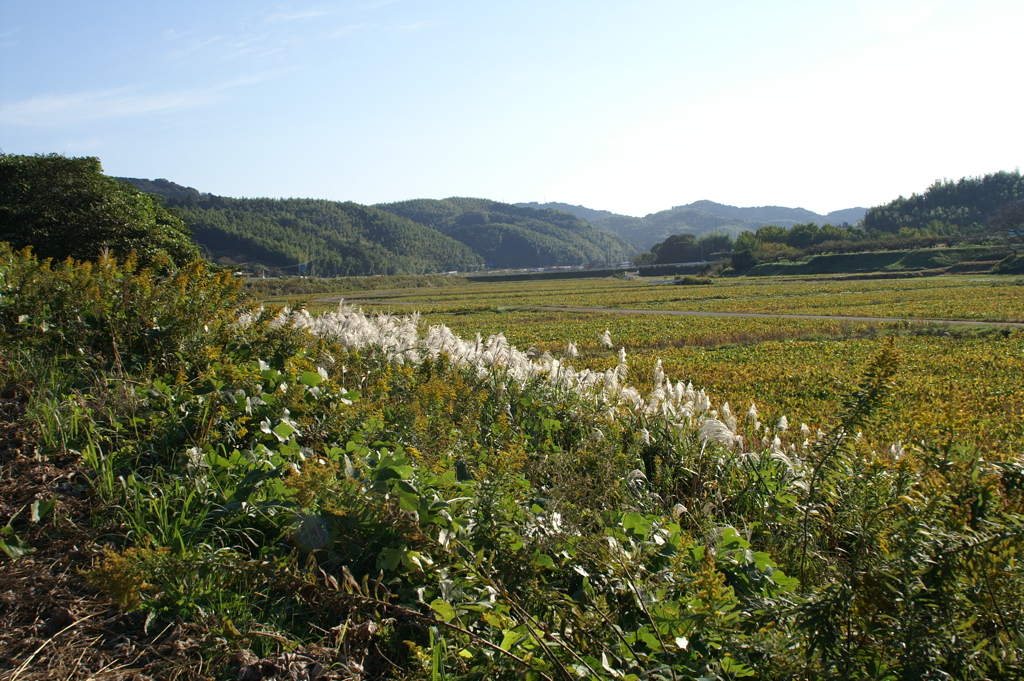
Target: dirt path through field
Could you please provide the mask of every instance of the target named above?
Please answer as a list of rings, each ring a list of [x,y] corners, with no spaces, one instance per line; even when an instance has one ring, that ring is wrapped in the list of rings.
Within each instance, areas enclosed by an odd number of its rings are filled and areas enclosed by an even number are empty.
[[[709,311],[636,309],[586,307],[580,306],[540,306],[517,305],[513,306],[502,306],[502,309],[614,314],[653,314],[683,316],[787,319],[808,320],[840,320],[869,323],[892,323],[937,324],[963,326],[993,326],[1017,328],[1024,328],[1024,322],[960,320],[950,319],[854,316],[784,314],[786,313],[754,313]],[[401,301],[353,296],[347,299],[355,303],[363,303],[375,305],[417,305],[422,304]],[[319,298],[313,302],[338,302],[342,297]]]

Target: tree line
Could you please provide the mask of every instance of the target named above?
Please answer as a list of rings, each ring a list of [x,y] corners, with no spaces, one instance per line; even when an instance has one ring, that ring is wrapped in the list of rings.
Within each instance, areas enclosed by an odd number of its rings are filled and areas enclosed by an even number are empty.
[[[636,258],[636,264],[660,264],[694,262],[729,256],[734,270],[745,271],[758,263],[793,259],[817,254],[932,247],[942,244],[950,246],[960,243],[993,240],[1005,243],[1016,253],[1024,242],[1024,180],[1019,171],[1001,172],[980,177],[934,183],[924,194],[899,198],[887,204],[869,209],[858,225],[798,224],[788,228],[776,225],[764,225],[754,230],[743,231],[734,240],[728,235],[711,232],[699,238],[692,234],[677,234],[667,238]]]

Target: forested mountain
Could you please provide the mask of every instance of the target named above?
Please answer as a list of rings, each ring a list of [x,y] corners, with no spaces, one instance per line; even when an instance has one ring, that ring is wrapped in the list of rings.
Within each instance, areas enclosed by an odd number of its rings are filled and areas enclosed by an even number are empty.
[[[734,237],[745,231],[753,231],[766,224],[788,227],[798,224],[852,224],[863,218],[865,208],[850,208],[821,215],[805,209],[773,206],[759,207],[735,207],[708,201],[698,201],[693,203],[650,214],[642,218],[629,216],[562,203],[524,204],[519,205],[563,210],[588,220],[594,225],[618,235],[628,241],[638,250],[645,250],[675,234],[688,233],[698,236],[710,233],[727,234]]]
[[[949,180],[935,183],[922,194],[915,194],[908,198],[901,197],[887,204],[869,209],[864,218],[863,226],[866,230],[897,234],[901,229],[929,229],[934,231],[945,226],[954,228],[962,233],[980,233],[987,229],[990,218],[1004,205],[1016,200],[1024,199],[1024,178],[1017,169],[1013,172],[1002,171],[980,177],[962,178],[958,181]]]
[[[436,231],[393,214],[360,204],[308,199],[236,199],[206,194],[165,181],[128,179],[134,186],[168,197],[165,205],[178,209],[191,226],[195,240],[216,262],[247,266],[250,270],[268,268],[291,274],[305,273],[318,276],[346,276],[380,274],[414,274],[479,268],[484,261],[463,244]]]
[[[560,210],[530,208],[483,199],[453,197],[442,200],[421,199],[377,205],[381,209],[433,228],[467,245],[495,267],[520,268],[618,262],[628,259],[635,250],[617,236],[596,228],[584,219]]]
[[[137,189],[143,192],[160,196],[165,199],[182,200],[190,198],[197,200],[204,196],[209,196],[192,187],[187,187],[161,178],[152,180],[137,178],[129,178],[117,177],[119,181],[131,183]]]
[[[830,224],[838,226],[844,223],[854,224],[864,216],[866,209],[861,207],[838,210],[822,215],[806,209],[775,206],[749,207],[738,207],[702,200],[682,206],[677,206],[672,209],[695,210],[730,219],[751,220],[761,225],[770,224],[788,227],[798,224]]]
[[[514,205],[541,210],[547,209],[558,210],[569,213],[595,224],[597,220],[617,215],[611,211],[603,210],[598,210],[579,205],[575,205],[558,202],[548,202],[543,204],[536,202],[521,202]]]

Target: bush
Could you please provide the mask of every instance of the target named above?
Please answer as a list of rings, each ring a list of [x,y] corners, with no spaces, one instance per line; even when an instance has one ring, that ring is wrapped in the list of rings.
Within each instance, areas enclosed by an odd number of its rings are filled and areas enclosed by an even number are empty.
[[[63,262],[40,261],[27,250],[13,252],[8,244],[0,242],[0,332],[7,340],[34,347],[36,351],[58,357],[70,355],[88,363],[98,362],[103,366],[153,364],[166,368],[186,358],[193,359],[236,319],[233,313],[241,304],[238,282],[228,273],[210,273],[203,262],[197,260],[179,269],[165,256],[156,258],[151,267],[140,267],[133,254],[122,263],[112,256],[104,255],[95,262],[79,262],[69,259]]]
[[[100,161],[94,157],[70,158],[55,154],[28,156],[0,154],[0,241],[8,241],[15,250],[31,246],[39,258],[94,260],[106,252],[123,260],[133,253],[140,264],[148,266],[164,251],[175,263],[182,264],[198,257],[198,250],[190,239],[191,234],[180,218],[160,205],[157,199],[102,173]]]
[[[687,275],[685,276],[677,276],[673,283],[676,285],[682,285],[686,286],[695,285],[712,285],[712,280],[707,277],[693,276]]]

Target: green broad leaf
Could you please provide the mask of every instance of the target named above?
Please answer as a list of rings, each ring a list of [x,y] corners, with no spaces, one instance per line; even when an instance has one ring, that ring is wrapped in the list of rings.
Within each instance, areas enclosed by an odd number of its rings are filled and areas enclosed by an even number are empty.
[[[769,554],[765,552],[753,552],[753,560],[755,565],[759,571],[764,572],[769,571],[770,568],[775,568],[776,564],[771,559]]]
[[[378,567],[390,571],[395,571],[402,562],[403,555],[407,550],[404,546],[400,548],[387,548],[382,551],[378,557],[377,563]]]
[[[743,549],[748,549],[750,545],[748,541],[739,535],[738,531],[732,527],[726,527],[722,529],[720,543],[721,548],[726,549],[732,548]]]
[[[551,570],[556,570],[556,565],[551,556],[543,553],[537,553],[533,559],[533,565],[539,567]]]
[[[420,498],[418,494],[409,492],[399,489],[397,492],[400,507],[404,510],[411,512],[418,511],[420,507]]]
[[[323,381],[323,377],[318,372],[312,371],[308,371],[303,373],[300,379],[303,384],[309,387],[313,387],[319,384]]]
[[[509,651],[513,645],[514,645],[524,637],[524,635],[514,631],[505,631],[502,640],[499,646],[502,650]]]
[[[46,517],[54,508],[56,504],[55,498],[47,501],[35,500],[30,507],[30,518],[32,522],[38,523],[41,519]]]
[[[22,541],[15,536],[12,542],[6,542],[0,538],[0,551],[2,551],[12,560],[16,560],[35,551],[30,545]]]
[[[274,434],[283,441],[296,432],[296,429],[288,423],[280,422],[273,430]]]
[[[634,512],[629,512],[623,517],[622,526],[625,530],[630,531],[646,540],[651,530],[652,526],[651,522],[646,519],[641,515]]]
[[[722,671],[735,677],[739,678],[755,676],[755,671],[747,666],[726,655],[720,662]]]
[[[784,591],[794,591],[799,585],[799,580],[795,577],[788,576],[782,570],[775,569],[769,577],[770,579]]]
[[[663,652],[661,644],[657,637],[649,630],[645,626],[639,633],[639,638],[652,652],[659,653]]]
[[[491,612],[483,612],[481,615],[482,619],[490,625],[498,629],[502,629],[507,623],[508,618],[502,617],[501,615]]]
[[[430,608],[436,612],[445,623],[449,623],[456,618],[456,613],[452,605],[439,598],[434,600],[430,604]]]

